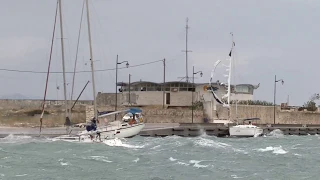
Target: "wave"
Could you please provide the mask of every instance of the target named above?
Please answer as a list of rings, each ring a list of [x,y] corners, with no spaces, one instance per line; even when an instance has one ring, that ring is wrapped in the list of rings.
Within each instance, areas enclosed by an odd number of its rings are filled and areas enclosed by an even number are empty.
[[[258,151],[263,152],[273,151],[274,154],[284,154],[289,153],[283,149],[282,146],[275,147],[269,146],[270,147],[262,148],[258,149]]]

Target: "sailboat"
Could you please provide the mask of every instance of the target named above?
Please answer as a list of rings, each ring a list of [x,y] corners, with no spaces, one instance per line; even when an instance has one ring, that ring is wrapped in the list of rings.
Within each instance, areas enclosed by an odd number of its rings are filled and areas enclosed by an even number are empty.
[[[229,126],[229,124],[233,124],[234,122],[234,121],[230,119],[231,115],[230,97],[231,93],[231,83],[232,63],[232,52],[234,48],[235,44],[232,33],[230,33],[232,36],[232,46],[229,55],[229,64],[227,67],[227,71],[229,72],[227,76],[228,77],[227,90],[227,94],[225,94],[222,98],[222,99],[227,98],[227,104],[222,101],[216,94],[215,92],[217,88],[212,87],[211,83],[213,78],[214,72],[216,68],[221,61],[219,60],[215,63],[214,68],[212,71],[210,80],[209,85],[211,89],[212,94],[215,100],[224,107],[228,108],[228,120],[214,120],[214,123],[221,123],[228,124],[230,137],[255,137],[259,136],[263,134],[263,129],[257,126],[253,125],[252,125],[251,121],[255,120],[259,120],[259,118],[252,118],[242,119],[242,122],[249,121],[249,124],[239,124],[240,119],[236,118],[235,122],[236,120],[237,125],[233,126],[233,125]],[[237,107],[237,102],[236,105]]]
[[[90,56],[91,67],[92,77],[93,93],[94,101],[94,117],[92,117],[91,123],[86,126],[86,130],[81,132],[76,135],[71,135],[70,132],[66,135],[63,135],[55,138],[55,139],[71,141],[86,141],[93,142],[97,141],[101,142],[106,139],[123,138],[127,138],[132,137],[138,134],[145,126],[145,125],[142,119],[142,111],[137,108],[131,108],[126,110],[113,112],[104,114],[98,116],[97,106],[96,101],[96,95],[94,73],[93,55],[91,38],[89,5],[88,0],[85,0],[86,2],[88,31]],[[97,127],[97,122],[99,122],[98,118],[102,118],[108,116],[114,115],[115,114],[124,113],[124,112],[132,118],[129,120],[124,118],[120,121],[116,121],[108,124],[104,126]],[[68,113],[68,107],[66,97],[66,85],[65,80],[64,59],[64,55],[62,52],[63,60],[62,58],[63,63],[64,85],[66,108],[66,124],[70,125],[70,121]],[[61,36],[63,36],[62,21],[61,0],[58,0],[59,2],[60,20]],[[62,50],[63,53],[63,38],[61,38]]]

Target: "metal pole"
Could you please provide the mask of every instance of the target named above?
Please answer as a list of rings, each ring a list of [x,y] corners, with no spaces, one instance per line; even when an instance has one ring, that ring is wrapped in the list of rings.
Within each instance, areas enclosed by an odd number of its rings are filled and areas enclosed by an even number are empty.
[[[79,99],[85,89],[89,82],[88,80],[86,84],[80,93],[76,100],[71,108],[71,113],[72,111],[72,110]]]
[[[129,74],[129,98],[128,102],[129,100],[128,104],[131,104],[130,95],[130,90],[131,78],[131,74]]]
[[[118,56],[117,54],[116,63],[116,86],[115,84],[116,89],[115,102],[115,111],[117,111],[117,80],[118,76],[117,78],[118,74]],[[115,114],[115,119],[116,121],[117,114]]]
[[[93,92],[94,102],[94,117],[95,117],[97,121],[98,119],[97,111],[96,94],[94,73],[94,66],[93,61],[94,61],[93,57],[92,44],[91,36],[90,23],[90,19],[89,15],[90,15],[89,9],[89,5],[88,0],[86,0],[87,17],[88,31],[89,44],[90,56],[91,65],[92,77]]]
[[[193,88],[192,89],[192,124],[193,122],[193,111],[194,107],[193,102],[193,97],[194,89],[193,91],[194,85],[194,65],[193,67],[192,80],[193,78],[192,84]]]
[[[163,69],[164,67],[163,72],[164,70],[163,75],[163,110],[165,107],[165,58],[163,61],[163,67],[164,65]]]
[[[64,45],[63,38],[64,40],[63,31],[63,26],[62,13],[62,9],[61,0],[59,0],[59,4],[60,22],[60,28],[61,38],[62,62],[63,74],[63,78],[64,84],[63,82],[64,89],[64,93],[65,111],[65,125],[67,126],[66,130],[68,134],[70,124],[69,115],[68,107],[67,92],[66,82],[65,67],[65,62],[64,49]]]
[[[276,76],[275,74],[274,88],[274,125],[276,122],[275,121],[276,107]]]

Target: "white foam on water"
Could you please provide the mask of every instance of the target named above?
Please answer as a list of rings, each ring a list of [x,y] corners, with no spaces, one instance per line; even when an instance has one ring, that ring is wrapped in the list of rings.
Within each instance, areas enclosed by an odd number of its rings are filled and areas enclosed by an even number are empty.
[[[156,146],[155,146],[149,149],[156,149],[160,147],[162,145],[158,145]]]
[[[293,155],[298,156],[303,156],[301,155],[296,153]]]
[[[274,154],[285,154],[288,152],[284,150],[283,151],[282,146],[274,147],[270,146],[263,149],[263,148],[258,149],[258,151],[263,152],[273,151]]]
[[[171,161],[175,161],[178,160],[171,157],[168,159]]]
[[[71,164],[68,162],[63,162],[64,159],[63,158],[58,160],[62,166],[66,166]]]
[[[113,161],[108,160],[108,157],[102,156],[90,156],[89,159],[91,159],[104,162],[110,163]]]
[[[144,148],[145,145],[137,146],[139,145],[133,145],[121,143],[123,142],[119,139],[117,138],[114,139],[104,140],[103,143],[109,146],[114,146],[123,147],[136,149],[140,148]]]
[[[9,135],[1,139],[0,138],[0,143],[10,143],[25,142],[26,140],[30,140],[33,138],[30,136],[18,135],[10,134]]]
[[[23,174],[19,175],[15,175],[15,176],[20,177],[27,176],[29,174]]]
[[[204,147],[209,147],[224,148],[232,146],[230,145],[225,143],[217,142],[213,141],[215,140],[208,139],[201,137],[194,142],[197,145]]]
[[[191,164],[195,164],[193,166],[197,168],[203,168],[208,167],[208,165],[204,165],[198,164],[203,161],[194,160],[190,160],[189,163]]]
[[[3,177],[6,175],[1,173],[0,172],[0,176]]]
[[[136,163],[141,159],[138,158],[134,160],[132,161]]]
[[[236,175],[231,175],[231,177],[235,179],[240,179],[244,177],[239,177]]]
[[[185,166],[189,166],[190,164],[178,161],[176,164],[182,165]]]
[[[283,131],[280,130],[280,129],[276,129],[267,134],[267,136],[272,137],[276,137],[276,138],[280,137],[284,137],[284,135]]]

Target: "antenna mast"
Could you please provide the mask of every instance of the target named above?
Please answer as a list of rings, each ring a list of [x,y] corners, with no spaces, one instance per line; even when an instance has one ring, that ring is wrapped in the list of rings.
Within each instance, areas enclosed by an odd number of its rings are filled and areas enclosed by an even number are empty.
[[[185,59],[186,57],[186,74],[185,79],[186,77],[186,82],[189,82],[188,69],[188,52],[193,52],[189,50],[188,49],[188,32],[189,28],[188,21],[189,20],[187,16],[186,21],[186,28],[185,26],[186,32],[186,48],[183,52],[187,53],[186,54]]]

